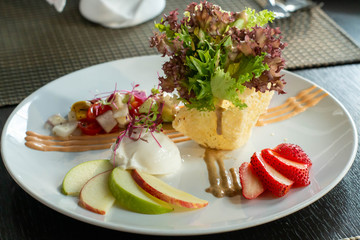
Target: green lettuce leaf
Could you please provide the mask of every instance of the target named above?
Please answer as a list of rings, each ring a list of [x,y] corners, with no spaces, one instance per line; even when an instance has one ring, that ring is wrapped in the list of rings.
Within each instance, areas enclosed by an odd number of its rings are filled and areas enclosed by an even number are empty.
[[[239,84],[242,84],[251,80],[253,77],[258,78],[265,70],[269,70],[268,64],[264,63],[265,52],[261,55],[255,56],[242,56],[242,57],[239,62],[231,63],[229,65],[227,69],[227,72],[229,72],[231,76],[238,79]]]
[[[249,29],[257,25],[262,27],[263,26],[270,22],[272,22],[275,18],[275,14],[272,12],[267,10],[263,10],[259,12],[255,13],[257,12],[253,9],[247,8],[246,7],[245,11],[247,15],[248,19],[247,23],[242,27],[247,28]]]
[[[222,100],[227,100],[231,102],[236,106],[242,109],[246,107],[246,104],[242,103],[239,99],[238,96],[238,92],[243,92],[243,91],[245,87],[241,85],[237,84],[236,79],[232,78],[229,72],[225,73],[223,69],[219,68],[218,68],[213,76],[212,76],[210,84],[211,88],[211,92],[216,102],[218,102]]]
[[[211,88],[211,92],[214,97],[219,100],[223,99],[227,100],[231,102],[236,106],[242,109],[247,106],[238,99],[238,93],[242,93],[246,87],[242,84],[251,81],[255,77],[259,77],[264,71],[269,69],[268,65],[263,63],[264,55],[261,56],[247,56],[249,57],[243,56],[240,62],[230,64],[226,73],[222,68],[217,68],[216,72],[212,75],[210,84]]]

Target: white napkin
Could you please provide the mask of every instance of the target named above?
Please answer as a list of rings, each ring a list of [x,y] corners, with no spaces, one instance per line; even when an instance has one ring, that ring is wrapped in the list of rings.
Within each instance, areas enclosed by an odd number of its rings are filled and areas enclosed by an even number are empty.
[[[109,28],[122,28],[134,26],[140,24],[153,18],[160,14],[164,9],[166,4],[166,0],[80,0],[80,4],[79,9],[82,16],[91,21],[102,25]]]
[[[66,0],[47,0],[47,2],[55,7],[58,12],[62,12],[66,4]]]

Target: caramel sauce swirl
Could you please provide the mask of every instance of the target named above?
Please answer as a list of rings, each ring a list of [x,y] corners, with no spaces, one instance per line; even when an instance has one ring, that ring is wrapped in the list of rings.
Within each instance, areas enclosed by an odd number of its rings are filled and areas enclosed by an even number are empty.
[[[81,135],[77,136],[73,135],[66,137],[44,135],[31,131],[26,131],[25,144],[26,146],[35,150],[44,151],[72,152],[79,152],[97,150],[109,149],[116,140],[119,135],[123,129],[121,129],[117,132],[105,134],[93,135]],[[174,143],[178,143],[191,140],[187,137],[182,134],[183,133],[179,133],[168,123],[163,123],[163,133],[167,135]]]
[[[259,118],[258,123],[257,121],[256,126],[263,126],[269,124],[286,120],[300,113],[305,111],[309,108],[314,106],[320,102],[324,97],[328,96],[328,94],[319,89],[316,90],[316,85],[302,91],[297,95],[293,97],[288,98],[284,103],[278,106],[268,109],[266,113],[262,114]]]
[[[25,145],[30,148],[41,151],[48,151],[71,152],[78,152],[96,150],[104,149],[108,149],[116,139],[119,133],[105,134],[95,136],[97,137],[84,135],[78,136],[71,136],[64,138],[63,137],[51,136],[42,135],[32,131],[27,131],[25,139],[26,140]]]

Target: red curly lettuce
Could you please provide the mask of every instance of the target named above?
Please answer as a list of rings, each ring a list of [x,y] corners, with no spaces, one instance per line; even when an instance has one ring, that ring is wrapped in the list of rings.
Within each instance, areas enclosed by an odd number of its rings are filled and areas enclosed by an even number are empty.
[[[257,91],[264,92],[268,90],[274,90],[280,94],[284,93],[283,89],[285,83],[280,72],[286,65],[281,53],[286,44],[281,41],[280,30],[263,26],[274,19],[274,14],[265,10],[258,13],[249,8],[241,12],[230,12],[224,11],[217,5],[205,1],[198,4],[192,3],[186,7],[183,19],[179,21],[177,10],[171,12],[162,19],[155,27],[159,30],[150,39],[150,46],[155,48],[164,56],[168,56],[169,60],[163,65],[164,76],[159,77],[161,87],[163,91],[170,92],[176,90],[187,107],[210,111],[214,109],[221,99],[230,101],[239,108],[247,107],[238,99],[238,92],[243,92],[245,88],[253,88]]]

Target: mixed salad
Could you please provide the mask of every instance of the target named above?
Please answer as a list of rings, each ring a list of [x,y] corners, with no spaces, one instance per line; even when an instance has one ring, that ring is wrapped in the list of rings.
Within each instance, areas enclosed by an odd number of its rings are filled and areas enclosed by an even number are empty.
[[[153,88],[149,96],[143,91],[138,90],[139,85],[134,85],[132,91],[120,90],[115,90],[109,94],[105,93],[106,96],[98,97],[88,101],[80,101],[76,102],[72,105],[67,117],[63,117],[59,114],[51,116],[48,121],[52,127],[54,135],[64,137],[81,134],[86,135],[93,135],[117,132],[121,132],[120,138],[126,136],[132,139],[139,138],[142,134],[133,134],[135,129],[139,129],[140,131],[161,132],[163,122],[172,122],[176,109],[176,101],[174,97],[169,95],[164,94],[157,89]]]
[[[239,108],[247,107],[244,103],[239,100],[238,93],[242,93],[246,87],[253,88],[257,91],[275,90],[280,94],[284,93],[283,88],[285,83],[279,71],[286,65],[281,53],[286,44],[281,41],[280,30],[265,25],[274,20],[274,14],[266,10],[257,13],[248,7],[243,12],[226,12],[216,5],[205,1],[200,3],[192,3],[187,6],[183,18],[179,21],[177,10],[172,11],[154,26],[159,30],[151,37],[150,42],[151,47],[156,47],[158,51],[169,59],[163,66],[164,76],[159,77],[161,89],[166,92],[177,91],[181,99],[188,108],[195,108],[199,110],[213,111],[222,100],[227,100]]]

